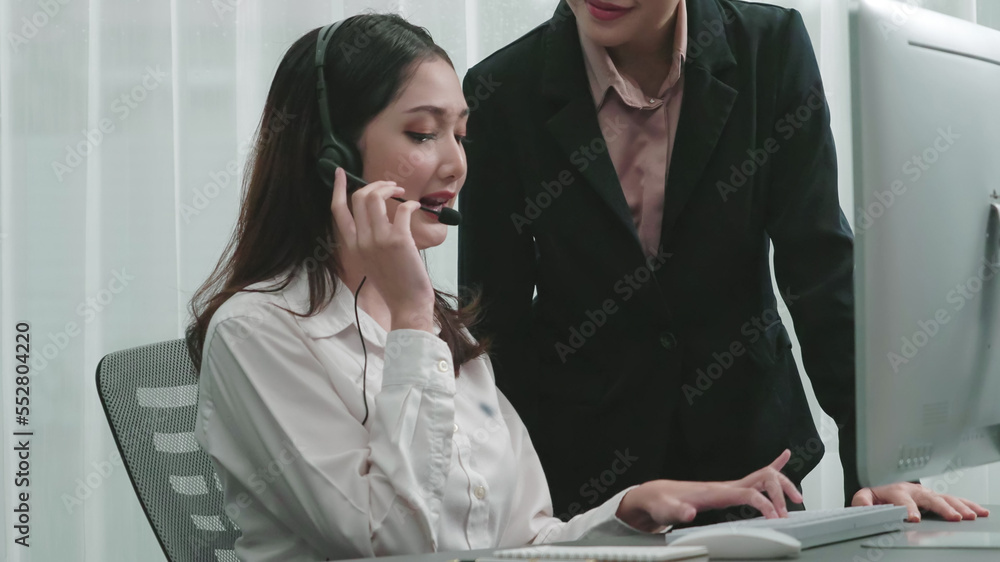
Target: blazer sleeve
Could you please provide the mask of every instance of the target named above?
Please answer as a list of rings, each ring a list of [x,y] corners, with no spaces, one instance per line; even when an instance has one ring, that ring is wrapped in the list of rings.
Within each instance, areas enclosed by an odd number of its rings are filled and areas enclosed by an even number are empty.
[[[468,170],[467,180],[458,201],[463,220],[459,230],[459,286],[466,289],[481,288],[484,311],[481,322],[473,331],[478,339],[490,338],[492,342],[491,353],[498,385],[505,393],[531,428],[536,408],[536,398],[530,389],[536,385],[537,358],[531,346],[530,331],[532,303],[536,277],[535,247],[530,227],[517,219],[524,216],[525,201],[524,190],[519,181],[514,140],[507,137],[497,97],[505,86],[501,82],[490,96],[476,94],[481,83],[493,80],[491,74],[480,75],[476,67],[470,70],[464,80],[465,93],[471,107],[467,130],[470,142],[467,148]]]
[[[766,227],[774,245],[774,263],[777,282],[793,319],[802,352],[803,362],[821,406],[837,422],[847,505],[859,487],[856,459],[855,366],[853,269],[853,235],[839,203],[836,154],[829,111],[815,55],[800,13],[791,9],[781,49],[784,59],[780,64],[775,135],[780,147],[775,153],[767,208]]]
[[[455,383],[451,355],[445,343],[432,334],[417,330],[394,330],[388,334],[386,346],[399,352],[386,354],[382,390],[375,396],[369,430],[354,417],[329,381],[331,376],[303,340],[307,337],[288,314],[273,313],[266,323],[251,322],[243,315],[222,320],[209,335],[201,371],[197,439],[218,467],[224,489],[231,478],[237,480],[248,502],[262,506],[274,520],[294,530],[315,552],[335,559],[436,551],[443,493],[451,463]],[[254,480],[264,466],[272,478],[265,484]],[[239,501],[226,491],[227,504]],[[355,377],[357,364],[345,365]]]

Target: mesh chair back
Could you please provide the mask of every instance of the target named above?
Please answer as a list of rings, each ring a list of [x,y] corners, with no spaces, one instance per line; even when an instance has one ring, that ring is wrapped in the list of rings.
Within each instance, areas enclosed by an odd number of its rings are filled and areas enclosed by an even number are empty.
[[[119,351],[106,355],[96,369],[98,392],[118,448],[137,496],[167,558],[172,562],[195,562],[238,561],[232,548],[241,531],[224,513],[222,488],[209,457],[196,442],[194,435],[197,407],[197,377],[183,340],[179,339]]]

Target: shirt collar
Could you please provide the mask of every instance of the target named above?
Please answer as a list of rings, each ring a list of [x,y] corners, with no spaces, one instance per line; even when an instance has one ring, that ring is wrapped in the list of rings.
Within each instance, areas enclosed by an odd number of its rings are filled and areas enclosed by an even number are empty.
[[[663,102],[658,99],[651,103],[632,79],[626,78],[619,73],[606,49],[592,41],[580,31],[577,27],[592,95],[598,110],[602,107],[610,90],[614,89],[625,103],[631,107],[640,109],[657,107]],[[688,38],[686,0],[681,0],[677,7],[675,22],[674,43],[671,56],[672,61],[670,70],[658,93],[658,97],[663,98],[669,89],[677,83],[681,76],[684,62],[686,57]]]
[[[338,277],[334,277],[334,296],[329,304],[312,316],[305,317],[295,316],[296,321],[311,338],[321,338],[333,336],[349,328],[357,332],[357,323],[355,319],[354,292]],[[309,278],[304,268],[300,267],[292,275],[290,282],[283,291],[289,309],[304,315],[309,309]],[[387,334],[383,327],[358,306],[357,313],[361,323],[361,330],[366,339],[384,347]],[[440,332],[440,328],[435,321],[433,331],[437,336]]]

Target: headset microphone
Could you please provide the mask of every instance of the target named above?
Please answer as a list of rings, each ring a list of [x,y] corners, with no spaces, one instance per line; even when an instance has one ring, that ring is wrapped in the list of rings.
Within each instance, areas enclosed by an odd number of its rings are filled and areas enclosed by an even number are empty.
[[[438,211],[421,205],[420,210],[436,215],[440,223],[451,226],[456,226],[460,224],[462,218],[460,212],[453,208],[445,207]],[[350,172],[344,169],[347,179],[361,186],[367,185],[365,181]],[[406,202],[407,200],[400,197],[392,197],[391,199],[401,202]]]

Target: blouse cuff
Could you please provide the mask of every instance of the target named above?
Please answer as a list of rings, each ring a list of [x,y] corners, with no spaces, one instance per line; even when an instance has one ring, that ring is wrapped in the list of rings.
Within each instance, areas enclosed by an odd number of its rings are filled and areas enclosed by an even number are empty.
[[[447,344],[438,336],[426,331],[417,329],[397,329],[389,332],[386,337],[382,386],[407,385],[436,390],[454,395],[455,391],[455,376],[451,351]]]

